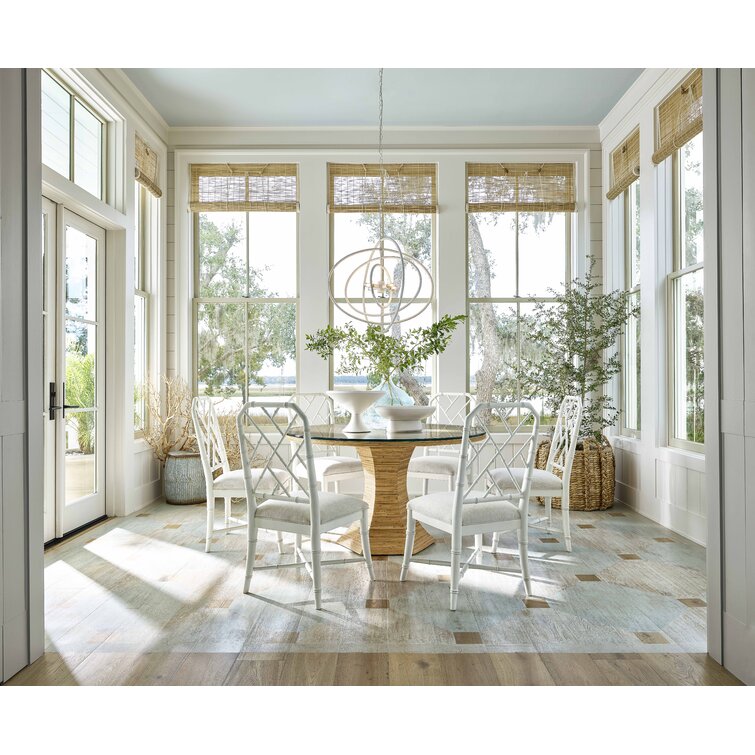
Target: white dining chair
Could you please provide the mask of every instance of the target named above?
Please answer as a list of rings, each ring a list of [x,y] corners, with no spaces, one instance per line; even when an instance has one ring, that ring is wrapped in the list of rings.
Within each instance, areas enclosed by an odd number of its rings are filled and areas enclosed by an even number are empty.
[[[520,565],[526,596],[532,595],[528,561],[528,538],[527,515],[530,482],[534,465],[539,427],[539,415],[531,403],[524,401],[500,403],[487,402],[478,404],[466,417],[454,491],[437,492],[411,499],[407,505],[407,526],[404,556],[399,581],[405,581],[411,561],[423,562],[427,559],[412,556],[416,521],[451,534],[450,610],[456,611],[461,577],[471,568],[497,571],[493,567],[473,562],[480,554],[479,536],[488,533],[516,530],[519,540]],[[462,538],[475,535],[475,547],[469,559],[461,564]],[[489,471],[499,463],[499,470],[507,470],[518,464],[525,470],[523,475],[500,473],[494,480]],[[481,426],[486,432],[485,440],[470,443],[470,428]],[[501,424],[490,427],[492,418],[500,419]]]
[[[340,482],[352,479],[363,479],[363,472],[361,462],[357,457],[338,455],[336,447],[318,444],[314,449],[313,465],[316,478],[320,485],[322,491],[328,491],[332,487],[333,492],[340,493]],[[297,405],[306,416],[310,426],[335,424],[335,413],[333,400],[324,393],[295,393],[288,399]],[[299,463],[294,470],[298,476],[306,477],[307,469]],[[302,440],[290,440],[294,449],[301,444]],[[296,416],[294,411],[290,416],[295,420]]]
[[[287,566],[304,566],[313,580],[315,608],[322,609],[321,584],[321,565],[362,562],[366,564],[370,580],[374,580],[369,538],[368,504],[357,497],[319,490],[309,423],[305,414],[294,402],[248,401],[236,416],[246,492],[248,531],[244,593],[248,593],[255,566],[257,533],[260,528],[296,534],[295,560],[292,564],[256,567],[281,569]],[[323,561],[321,557],[321,533],[359,522],[364,557]],[[303,428],[303,443],[292,449],[287,434],[293,427]],[[262,478],[249,466],[252,458],[265,458]],[[308,561],[300,546],[300,538],[307,535],[310,539],[311,555]],[[266,474],[277,480],[273,487],[261,487]],[[289,477],[279,479],[280,471],[275,465],[280,465]],[[305,477],[299,477],[300,464],[306,471]],[[287,484],[288,479],[294,480],[292,485]]]
[[[582,400],[576,396],[566,396],[561,403],[552,438],[545,469],[533,469],[530,491],[531,497],[543,497],[545,501],[545,517],[530,516],[530,525],[538,527],[547,521],[547,527],[550,532],[552,524],[552,497],[561,497],[562,528],[567,552],[571,552],[572,546],[570,531],[569,500],[569,482],[582,420]],[[496,553],[499,540],[498,533],[494,533],[492,543],[492,552]],[[499,474],[499,470],[495,469],[490,472],[494,478]],[[522,470],[509,470],[516,474],[522,476]]]
[[[231,517],[231,502],[233,498],[247,498],[243,470],[230,470],[226,449],[215,406],[216,400],[211,397],[194,397],[191,408],[192,418],[204,474],[206,490],[206,536],[205,551],[210,553],[213,534],[237,530],[246,526],[246,522]],[[222,498],[224,502],[224,526],[216,527],[215,504],[217,498]],[[282,534],[277,532],[278,550],[282,552]],[[262,482],[263,471],[254,472]],[[268,475],[266,481],[269,486],[272,482]]]
[[[407,478],[422,480],[422,494],[427,496],[429,480],[445,481],[449,490],[453,490],[459,455],[458,446],[426,446],[419,449],[410,461]],[[436,409],[429,421],[433,424],[463,425],[467,414],[474,408],[475,398],[469,393],[447,393],[435,393],[428,401],[428,405],[435,405]]]

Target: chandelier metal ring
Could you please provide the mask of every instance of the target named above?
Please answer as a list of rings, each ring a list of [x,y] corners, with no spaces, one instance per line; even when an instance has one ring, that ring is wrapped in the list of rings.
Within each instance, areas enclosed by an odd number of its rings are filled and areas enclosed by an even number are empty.
[[[368,324],[378,324],[385,330],[416,318],[430,306],[434,291],[434,284],[432,276],[424,265],[417,259],[406,255],[397,240],[383,237],[374,247],[368,247],[349,253],[336,262],[331,269],[329,277],[329,295],[335,307],[348,316]],[[367,258],[352,267],[344,284],[342,297],[337,297],[334,292],[335,273],[346,262],[354,263],[361,255]],[[411,270],[416,276],[416,288],[412,286],[410,294],[406,294],[407,280]],[[418,307],[410,310],[420,297],[424,285],[429,287],[425,301],[419,302]],[[398,282],[393,278],[395,271],[399,273]],[[388,267],[393,266],[393,274]]]

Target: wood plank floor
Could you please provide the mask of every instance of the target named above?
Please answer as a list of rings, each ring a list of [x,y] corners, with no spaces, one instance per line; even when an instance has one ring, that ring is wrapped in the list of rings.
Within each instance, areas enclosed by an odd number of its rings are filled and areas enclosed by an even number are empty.
[[[645,686],[710,685],[719,686],[740,685],[739,681],[705,654],[663,653],[600,653],[588,654],[562,653],[313,653],[309,652],[273,653],[122,653],[94,652],[85,660],[71,668],[67,659],[57,653],[49,653],[9,681],[9,685],[240,685],[327,685],[444,685],[558,685]]]
[[[310,577],[300,568],[255,571],[251,595],[243,595],[243,535],[219,535],[210,554],[203,553],[204,506],[170,506],[160,502],[131,517],[109,520],[46,552],[46,655],[12,679],[11,684],[251,685],[366,684],[418,685],[577,684],[735,684],[739,682],[705,655],[705,550],[625,508],[572,515],[573,553],[564,552],[560,532],[531,531],[531,567],[535,600],[525,601],[520,578],[506,571],[518,568],[515,540],[505,541],[498,557],[486,552],[481,561],[499,571],[469,571],[463,578],[457,613],[448,611],[448,568],[413,563],[407,583],[398,583],[399,557],[376,559],[376,582],[370,583],[362,563],[323,567],[324,611],[314,611]],[[261,533],[257,567],[291,562],[291,544],[280,557],[272,533]],[[444,559],[449,547],[441,541],[421,555]],[[340,545],[328,544],[326,557],[351,557]]]

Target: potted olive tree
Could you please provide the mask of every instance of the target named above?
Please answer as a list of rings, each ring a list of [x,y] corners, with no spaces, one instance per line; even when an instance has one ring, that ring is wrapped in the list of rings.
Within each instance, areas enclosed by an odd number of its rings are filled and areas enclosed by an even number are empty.
[[[603,292],[601,284],[594,277],[594,258],[588,256],[588,268],[584,280],[574,279],[560,291],[550,290],[555,303],[538,303],[530,320],[528,340],[535,345],[531,356],[522,358],[520,379],[525,397],[543,399],[545,412],[555,416],[565,395],[581,396],[583,406],[582,425],[570,482],[570,508],[581,510],[608,509],[613,503],[615,483],[615,468],[613,450],[604,433],[605,428],[614,425],[620,413],[607,389],[610,380],[621,371],[621,362],[615,348],[629,317],[639,315],[639,306],[632,306],[627,292],[617,291]],[[551,441],[543,441],[538,449],[537,466],[544,469]],[[560,499],[553,499],[553,506],[560,505]]]

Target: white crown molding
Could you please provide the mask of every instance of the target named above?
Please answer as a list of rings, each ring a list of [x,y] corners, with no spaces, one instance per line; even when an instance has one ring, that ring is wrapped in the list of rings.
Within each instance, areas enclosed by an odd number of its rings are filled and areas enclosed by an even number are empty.
[[[615,147],[637,124],[637,113],[648,104],[654,107],[693,69],[689,68],[670,68],[668,69],[645,69],[642,73],[604,118],[599,125],[600,142],[605,146]]]
[[[384,129],[384,142],[386,146],[395,149],[433,148],[438,149],[471,148],[545,147],[586,146],[599,146],[599,131],[597,126],[465,127],[389,127]],[[216,127],[172,127],[167,134],[170,149],[194,149],[209,148],[232,149],[256,148],[275,149],[318,148],[334,149],[343,148],[377,148],[377,127],[323,127],[312,127],[252,127],[238,128]]]
[[[169,125],[158,111],[122,70],[118,68],[101,68],[96,70],[125,101],[139,118],[167,145],[169,141]]]

